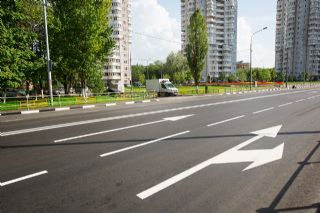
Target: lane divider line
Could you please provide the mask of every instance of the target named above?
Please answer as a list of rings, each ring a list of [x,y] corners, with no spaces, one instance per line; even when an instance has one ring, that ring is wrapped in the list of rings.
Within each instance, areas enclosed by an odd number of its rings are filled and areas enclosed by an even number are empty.
[[[275,109],[273,108],[275,107],[272,107],[268,108],[254,112],[253,113],[253,114],[257,114],[267,111]]]
[[[1,187],[11,184],[22,181],[28,179],[38,176],[43,175],[49,173],[47,172],[49,171],[45,170],[40,172],[32,174],[26,176],[11,180],[6,182],[0,183],[0,185]]]
[[[240,115],[242,116],[239,116],[225,120],[214,123],[207,125],[209,127],[224,123],[238,119],[245,117],[245,115]]]
[[[278,106],[279,108],[293,104],[292,102],[288,102],[290,103],[283,104]]]
[[[129,129],[133,128],[140,127],[144,126],[159,123],[167,121],[165,120],[159,120],[157,121],[156,121],[145,123],[129,126],[119,128],[108,130],[98,132],[76,136],[63,139],[55,140],[54,143],[66,142],[67,141],[83,138],[88,137],[104,134],[112,132],[114,132]]]
[[[307,100],[305,99],[302,99],[295,101],[297,103]]]
[[[191,132],[189,131],[186,131],[182,132],[175,134],[164,137],[147,142],[139,144],[132,146],[117,150],[103,154],[100,155],[100,157],[104,157],[116,154],[122,152],[138,148],[139,147],[145,146],[151,144],[165,140],[171,138],[181,135],[186,134]]]

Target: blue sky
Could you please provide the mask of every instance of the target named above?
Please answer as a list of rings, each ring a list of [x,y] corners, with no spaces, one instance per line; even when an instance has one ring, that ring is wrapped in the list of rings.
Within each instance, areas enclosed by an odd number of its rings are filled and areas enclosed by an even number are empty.
[[[254,37],[253,48],[253,66],[262,67],[274,67],[274,61],[275,26],[276,14],[276,0],[238,0],[238,60],[249,61],[249,53],[250,37],[253,32],[267,26],[268,29],[258,34]],[[180,41],[180,0],[132,0],[132,20],[133,24],[132,29],[133,31],[172,41]],[[133,33],[132,56],[132,64],[140,63],[144,64],[149,63],[155,60],[165,60],[168,53],[180,50],[180,44],[175,42],[169,42],[156,39],[150,38]]]

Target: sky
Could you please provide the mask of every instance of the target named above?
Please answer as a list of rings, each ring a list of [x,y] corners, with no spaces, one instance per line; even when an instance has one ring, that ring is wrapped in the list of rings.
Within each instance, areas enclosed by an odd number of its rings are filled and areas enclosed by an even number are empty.
[[[180,0],[131,0],[132,4],[132,64],[145,64],[154,62],[156,60],[165,60],[167,56],[170,52],[178,52],[181,48],[181,31]],[[249,62],[250,48],[250,40],[252,33],[265,27],[269,28],[255,35],[253,39],[253,67],[274,67],[275,55],[274,49],[275,43],[276,9],[276,0],[238,0],[238,4],[237,55],[237,61],[242,61]]]

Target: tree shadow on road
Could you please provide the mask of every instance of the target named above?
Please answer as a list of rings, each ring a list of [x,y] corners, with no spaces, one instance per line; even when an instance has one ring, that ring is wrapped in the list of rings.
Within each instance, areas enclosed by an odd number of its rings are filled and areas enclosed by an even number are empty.
[[[298,176],[303,170],[305,166],[315,163],[320,163],[320,162],[311,162],[309,161],[319,148],[320,146],[320,140],[316,145],[302,162],[298,162],[299,166],[298,167],[283,187],[268,207],[259,209],[258,208],[257,213],[271,213],[290,212],[308,210],[312,210],[312,209],[316,211],[316,213],[320,213],[320,203],[316,203],[306,206],[295,207],[289,208],[276,209],[276,208],[287,192],[295,180]]]
[[[155,138],[149,138],[145,139],[137,139],[123,140],[101,141],[86,141],[80,142],[75,140],[68,142],[57,143],[41,144],[30,144],[4,145],[0,145],[0,150],[3,149],[24,148],[46,147],[72,146],[77,145],[93,145],[104,144],[125,143],[141,143],[151,141],[157,139]],[[172,141],[184,141],[198,139],[196,140],[203,139],[228,138],[246,137],[250,137],[254,135],[250,134],[235,134],[233,135],[213,135],[207,136],[185,137],[180,137],[172,138],[164,140],[163,141],[169,140]],[[301,131],[297,132],[282,132],[277,135],[299,135],[316,134],[320,134],[320,131]]]

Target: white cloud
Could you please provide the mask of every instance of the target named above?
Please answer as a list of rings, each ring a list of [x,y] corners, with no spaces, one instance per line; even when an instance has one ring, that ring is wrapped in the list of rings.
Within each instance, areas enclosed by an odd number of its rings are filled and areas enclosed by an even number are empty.
[[[180,40],[181,40],[180,36],[181,32],[180,23],[175,19],[170,16],[168,11],[157,2],[157,0],[133,0],[132,3],[132,28],[133,32],[132,37],[132,64],[141,63],[146,64],[146,59],[150,59],[149,63],[153,61],[158,59],[165,60],[166,56],[172,51],[176,52],[181,49]],[[140,33],[167,40],[171,41],[175,41],[179,43],[165,41],[143,36],[135,33]]]
[[[274,67],[274,47],[273,43],[274,38],[268,38],[268,41],[261,39],[265,36],[255,36],[253,42],[252,67]],[[250,41],[253,31],[245,17],[238,17],[238,36],[237,40],[238,44],[237,49],[238,49],[237,56],[238,61],[243,60],[241,61],[250,62]],[[268,30],[274,30],[269,28]],[[269,44],[271,40],[271,45]]]

